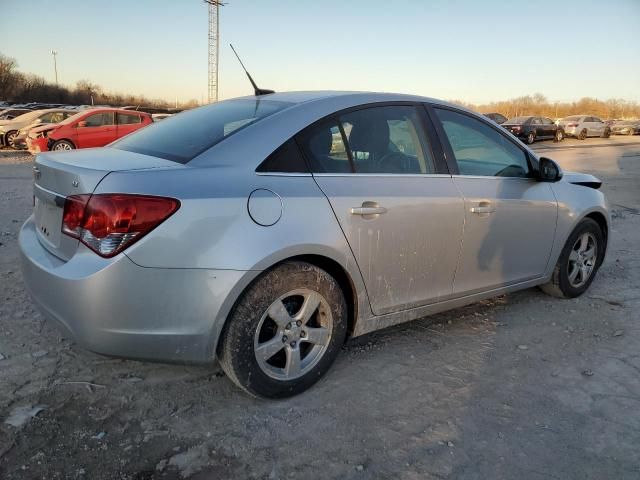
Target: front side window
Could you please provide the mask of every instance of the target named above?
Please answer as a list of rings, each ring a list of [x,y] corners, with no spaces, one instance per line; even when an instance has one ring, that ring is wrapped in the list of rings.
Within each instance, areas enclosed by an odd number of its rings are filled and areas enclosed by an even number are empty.
[[[529,168],[525,152],[503,135],[488,125],[470,116],[445,109],[435,108],[436,113],[443,126],[447,138],[451,146],[461,175],[511,177],[527,177],[529,173]]]
[[[141,123],[141,119],[140,115],[133,114],[129,114],[117,113],[117,123],[121,125],[126,124],[134,124]]]
[[[542,123],[539,118],[535,117],[531,119],[531,124],[536,125],[540,125]]]
[[[431,150],[425,136],[417,107],[404,106],[387,106],[366,108],[341,114],[332,120],[315,125],[300,137],[301,145],[309,158],[313,172],[338,173],[415,174],[435,173],[435,169]]]
[[[114,125],[113,118],[113,113],[108,112],[104,113],[100,113],[88,116],[85,120],[85,127],[97,127],[110,125]]]
[[[552,125],[554,122],[550,119],[546,117],[543,117],[542,119],[542,123],[545,125]]]

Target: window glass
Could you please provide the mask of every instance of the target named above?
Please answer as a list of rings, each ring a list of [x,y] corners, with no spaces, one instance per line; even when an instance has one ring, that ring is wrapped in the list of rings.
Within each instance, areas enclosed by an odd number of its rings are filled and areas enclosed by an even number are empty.
[[[97,127],[109,125],[113,125],[113,113],[109,112],[99,113],[91,115],[84,120],[86,123],[86,127]]]
[[[299,139],[303,150],[310,163],[310,166],[313,172],[322,173],[352,173],[351,165],[348,153],[337,120],[330,120],[315,125],[308,129],[300,135]]]
[[[545,125],[550,125],[554,123],[552,120],[546,117],[543,117],[542,119],[542,123]]]
[[[449,110],[435,108],[437,115],[442,123],[445,132],[453,151],[461,175],[493,176],[510,177],[524,177],[528,175],[529,169],[525,153],[506,137],[488,125],[470,116]]]
[[[291,105],[291,103],[257,98],[253,99],[239,99],[223,101],[183,112],[139,130],[110,145],[109,148],[113,148],[156,156],[181,163],[187,163],[196,156],[243,128],[255,123]]]
[[[531,124],[536,125],[540,125],[542,123],[538,117],[533,117],[531,121]]]
[[[308,173],[309,171],[296,143],[294,139],[290,139],[273,153],[257,168],[256,172],[275,172],[298,173]]]
[[[117,113],[117,123],[121,125],[126,124],[134,124],[141,123],[141,119],[140,115],[133,114],[129,114]]]

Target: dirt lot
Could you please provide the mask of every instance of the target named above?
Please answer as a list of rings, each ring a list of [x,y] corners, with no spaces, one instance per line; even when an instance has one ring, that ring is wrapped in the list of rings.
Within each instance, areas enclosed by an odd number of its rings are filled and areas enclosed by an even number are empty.
[[[608,258],[587,295],[575,300],[557,300],[531,289],[351,340],[327,377],[307,393],[285,401],[257,401],[239,392],[215,366],[203,367],[155,364],[104,358],[75,347],[43,320],[23,289],[18,261],[16,234],[31,208],[31,156],[0,152],[0,479],[59,479],[254,478],[549,479],[640,479],[640,274],[640,138],[537,143],[537,147],[569,169],[593,172],[605,180],[603,188],[615,210]]]

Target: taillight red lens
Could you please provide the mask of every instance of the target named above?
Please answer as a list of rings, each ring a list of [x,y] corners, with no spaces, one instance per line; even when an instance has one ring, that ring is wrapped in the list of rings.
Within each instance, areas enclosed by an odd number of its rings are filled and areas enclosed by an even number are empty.
[[[95,195],[78,195],[68,197],[65,202],[62,230],[67,235],[77,238],[95,252],[104,257],[112,257],[138,240],[165,220],[179,208],[180,204],[178,200],[170,198],[152,196],[119,194],[99,194]]]

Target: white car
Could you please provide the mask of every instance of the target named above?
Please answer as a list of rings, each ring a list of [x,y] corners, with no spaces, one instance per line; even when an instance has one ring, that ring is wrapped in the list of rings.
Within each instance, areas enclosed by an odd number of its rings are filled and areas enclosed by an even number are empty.
[[[611,128],[599,118],[594,116],[582,115],[577,115],[564,118],[559,121],[559,125],[563,127],[565,136],[572,136],[582,140],[586,139],[588,137],[599,137],[608,138],[611,133]]]

